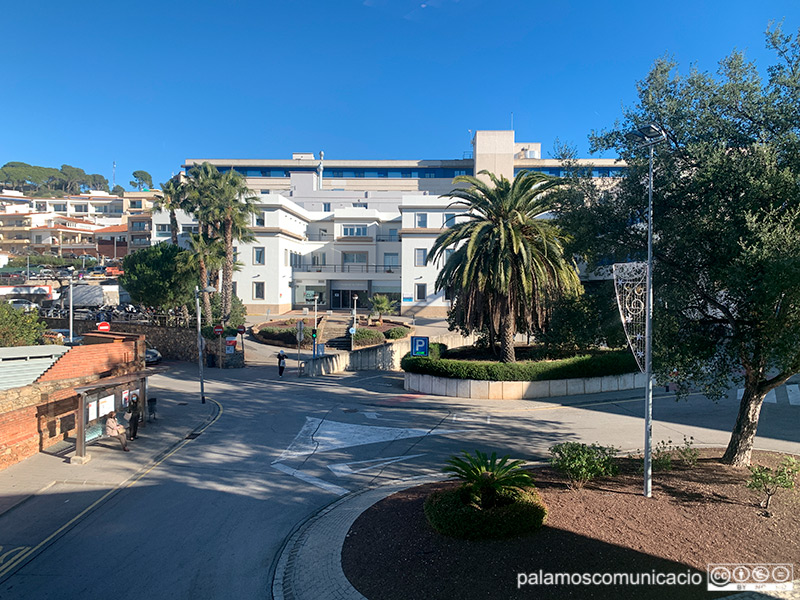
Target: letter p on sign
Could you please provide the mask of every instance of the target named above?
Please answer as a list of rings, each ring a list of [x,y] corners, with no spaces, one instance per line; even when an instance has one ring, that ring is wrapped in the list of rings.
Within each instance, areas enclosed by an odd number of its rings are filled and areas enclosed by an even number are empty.
[[[429,353],[429,337],[423,337],[411,336],[411,355],[415,357],[428,357]]]

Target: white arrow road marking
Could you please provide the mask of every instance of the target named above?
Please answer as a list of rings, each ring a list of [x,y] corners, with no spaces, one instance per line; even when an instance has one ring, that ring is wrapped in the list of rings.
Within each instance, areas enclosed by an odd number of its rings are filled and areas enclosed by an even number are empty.
[[[340,477],[355,474],[394,463],[423,456],[426,454],[417,454],[415,455],[400,456],[381,458],[375,459],[328,465],[328,468],[336,475]],[[360,465],[367,464],[368,466],[358,469],[353,469],[348,465]]]
[[[787,385],[786,390],[788,398],[790,405],[800,406],[800,386],[796,385]]]
[[[332,450],[395,440],[432,435],[443,435],[468,431],[470,430],[430,430],[418,428],[400,428],[352,424],[306,417],[306,422],[292,442],[273,463],[308,455]]]
[[[370,419],[378,419],[378,412],[366,411],[362,413],[364,414],[364,416]]]
[[[327,482],[319,478],[302,472],[296,469],[292,468],[280,463],[272,463],[273,468],[311,484],[316,486],[322,489],[336,494],[342,496],[350,492],[348,489]]]

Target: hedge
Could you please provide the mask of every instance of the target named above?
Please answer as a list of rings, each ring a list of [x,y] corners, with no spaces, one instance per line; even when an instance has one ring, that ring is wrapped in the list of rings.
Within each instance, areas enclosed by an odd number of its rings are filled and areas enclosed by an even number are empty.
[[[629,351],[600,351],[559,360],[534,362],[501,363],[497,362],[442,359],[431,351],[429,358],[416,358],[406,355],[401,362],[401,367],[404,371],[449,378],[497,381],[534,381],[608,376],[635,372],[637,368],[635,360]]]
[[[412,331],[409,328],[400,326],[401,327],[395,327],[386,331],[384,335],[386,339],[400,339],[405,337]]]
[[[377,330],[364,328],[358,328],[353,336],[354,346],[364,346],[383,343],[385,341],[385,337],[383,333]]]

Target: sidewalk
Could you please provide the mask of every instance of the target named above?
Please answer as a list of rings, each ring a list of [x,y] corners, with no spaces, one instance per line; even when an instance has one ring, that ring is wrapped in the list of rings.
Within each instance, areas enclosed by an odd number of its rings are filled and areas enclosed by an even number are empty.
[[[140,425],[138,439],[129,442],[130,452],[124,453],[116,440],[101,439],[88,445],[87,452],[92,459],[85,465],[70,464],[69,460],[74,454],[74,447],[58,454],[46,450],[0,472],[0,518],[6,517],[9,511],[24,511],[25,503],[38,495],[45,494],[55,484],[79,484],[109,487],[119,486],[145,467],[156,461],[216,413],[217,405],[212,402],[201,404],[196,394],[171,394],[172,398],[159,396],[157,388],[154,392],[158,400],[157,420]]]

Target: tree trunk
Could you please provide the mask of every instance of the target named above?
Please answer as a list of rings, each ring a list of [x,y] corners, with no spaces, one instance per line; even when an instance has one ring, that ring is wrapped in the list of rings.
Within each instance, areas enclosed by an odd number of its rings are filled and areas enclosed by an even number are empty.
[[[170,222],[171,236],[173,245],[178,246],[178,225],[177,218],[175,210],[170,210]]]
[[[764,397],[767,393],[758,391],[758,383],[754,376],[746,379],[744,392],[740,404],[738,415],[725,453],[722,458],[722,462],[737,467],[744,467],[749,465],[760,413]]]
[[[231,219],[226,219],[224,226],[224,238],[226,253],[225,261],[223,267],[221,291],[222,295],[221,301],[222,317],[224,321],[230,316],[231,308],[232,284],[233,266],[234,260],[233,251],[232,228],[232,223]]]
[[[503,320],[501,326],[501,362],[506,363],[511,363],[515,362],[514,342],[515,331],[514,328],[514,320],[512,316],[508,315]]]

